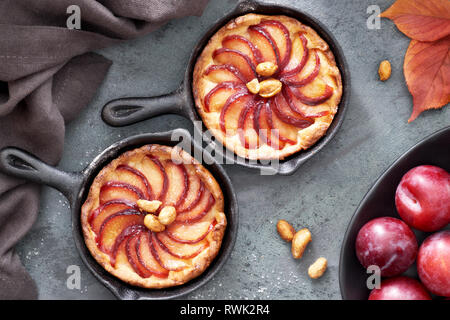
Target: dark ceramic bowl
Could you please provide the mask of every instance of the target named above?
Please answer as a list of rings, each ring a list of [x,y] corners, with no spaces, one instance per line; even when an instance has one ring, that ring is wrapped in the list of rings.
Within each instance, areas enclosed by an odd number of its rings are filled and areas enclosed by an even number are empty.
[[[342,298],[346,300],[367,300],[370,292],[366,285],[368,275],[363,267],[358,260],[355,251],[355,243],[357,235],[362,226],[372,219],[385,216],[400,218],[396,211],[394,198],[396,189],[402,177],[406,172],[415,167],[421,165],[434,165],[442,168],[450,172],[450,126],[433,134],[417,144],[409,150],[391,165],[387,171],[377,180],[373,186],[365,196],[353,216],[345,234],[340,254],[339,277],[340,287]],[[406,275],[417,278],[416,266],[415,264],[404,274]],[[430,234],[414,230],[419,243]],[[450,225],[446,227],[450,230]]]

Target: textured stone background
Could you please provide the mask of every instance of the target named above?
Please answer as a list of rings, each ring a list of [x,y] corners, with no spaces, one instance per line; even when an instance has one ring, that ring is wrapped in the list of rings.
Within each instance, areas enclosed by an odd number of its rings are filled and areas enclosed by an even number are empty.
[[[403,59],[409,40],[397,30],[392,22],[382,19],[380,31],[366,28],[367,6],[377,3],[383,11],[394,1],[390,0],[333,1],[329,0],[301,1],[283,0],[276,3],[289,4],[317,18],[332,31],[342,47],[350,68],[352,84],[351,98],[345,122],[332,142],[323,150],[291,176],[260,176],[257,171],[229,165],[226,169],[234,183],[240,206],[240,228],[234,252],[220,273],[208,284],[186,297],[192,299],[340,299],[338,272],[340,246],[348,223],[360,200],[378,177],[396,158],[425,137],[450,124],[450,108],[426,112],[411,124],[407,123],[412,107],[412,100],[406,87],[402,70]],[[114,62],[103,85],[89,107],[67,128],[66,147],[60,167],[65,170],[75,171],[83,169],[101,151],[115,141],[134,134],[161,131],[182,127],[192,130],[192,123],[180,117],[167,115],[125,128],[110,128],[100,120],[100,110],[107,101],[118,97],[159,95],[176,89],[182,79],[191,50],[201,36],[215,21],[234,8],[236,1],[212,0],[201,18],[194,17],[174,21],[145,37],[100,52]],[[68,203],[58,191],[45,187],[43,191],[40,215],[36,224],[18,248],[23,262],[38,284],[41,299],[114,299],[113,295],[95,279],[82,263],[72,239]],[[307,227],[312,231],[313,240],[302,261],[294,261],[290,254],[290,247],[277,236],[275,225],[279,217],[291,221],[296,228]],[[329,259],[329,269],[320,280],[311,281],[307,275],[307,267],[320,255]],[[81,290],[69,290],[66,286],[66,270],[69,265],[81,266]],[[377,79],[377,64],[384,59],[390,60],[393,68],[392,78],[384,84]]]

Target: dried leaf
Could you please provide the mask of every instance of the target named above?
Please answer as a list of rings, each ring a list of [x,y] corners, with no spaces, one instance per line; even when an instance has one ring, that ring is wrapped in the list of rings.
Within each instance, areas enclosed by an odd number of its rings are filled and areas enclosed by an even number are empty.
[[[450,35],[450,0],[397,0],[392,6],[381,14],[381,16],[393,20],[399,30],[412,39],[422,41],[434,41]]]
[[[439,108],[450,102],[450,36],[437,41],[431,42],[423,42],[412,40],[406,52],[404,63],[404,73],[408,88],[413,97],[413,111],[408,122],[415,120],[419,114],[425,110],[435,108]]]

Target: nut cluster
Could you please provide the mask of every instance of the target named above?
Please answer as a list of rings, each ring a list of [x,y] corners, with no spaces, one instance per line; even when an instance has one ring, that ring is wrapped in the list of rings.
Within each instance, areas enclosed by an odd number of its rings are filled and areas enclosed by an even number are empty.
[[[298,259],[302,257],[306,249],[307,245],[311,242],[312,238],[311,232],[306,228],[304,228],[296,232],[292,225],[285,220],[279,220],[277,224],[277,230],[281,238],[286,241],[291,243],[291,251],[294,258]],[[322,257],[314,262],[308,269],[308,274],[311,278],[316,279],[322,276],[326,270],[327,266],[327,259]]]
[[[144,225],[150,230],[154,232],[161,232],[165,230],[165,227],[175,221],[176,217],[176,209],[172,206],[166,206],[161,209],[158,215],[154,215],[160,207],[162,203],[161,201],[155,200],[150,201],[141,199],[136,202],[141,211],[147,213],[144,219]]]

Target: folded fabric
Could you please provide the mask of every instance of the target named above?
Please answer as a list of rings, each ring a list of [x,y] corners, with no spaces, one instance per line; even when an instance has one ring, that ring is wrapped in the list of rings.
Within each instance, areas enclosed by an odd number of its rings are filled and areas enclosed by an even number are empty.
[[[1,0],[0,5],[0,147],[13,146],[24,149],[50,164],[57,164],[62,154],[66,123],[74,118],[89,102],[102,82],[112,62],[101,56],[90,52],[148,33],[172,19],[190,15],[200,15],[209,0],[97,0]],[[29,230],[36,219],[39,205],[39,187],[0,173],[0,299],[33,299],[37,297],[36,286],[14,252],[14,246]],[[72,12],[68,8],[74,5],[78,6],[81,20],[81,30],[67,28],[66,23]]]

